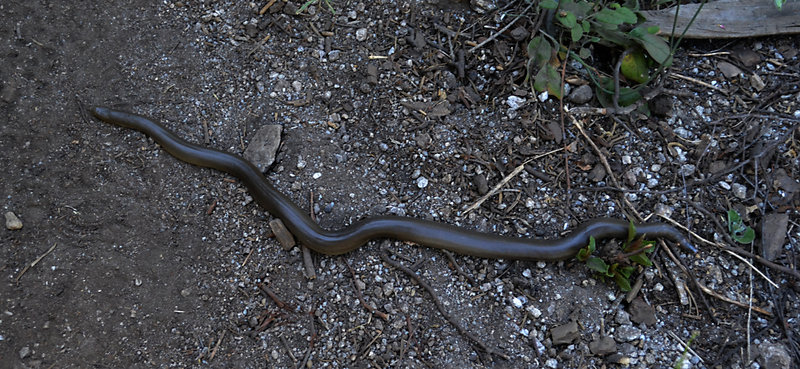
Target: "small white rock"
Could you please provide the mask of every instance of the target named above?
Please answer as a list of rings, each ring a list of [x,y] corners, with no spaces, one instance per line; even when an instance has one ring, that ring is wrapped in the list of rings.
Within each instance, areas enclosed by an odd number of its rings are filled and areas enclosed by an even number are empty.
[[[538,99],[542,102],[545,102],[549,97],[549,95],[547,91],[545,91],[538,95]]]
[[[365,28],[361,28],[356,31],[356,37],[357,41],[362,42],[366,40],[367,38],[367,29]]]
[[[417,187],[419,187],[421,189],[427,187],[427,186],[429,182],[427,178],[423,176],[419,176],[416,181]]]
[[[542,313],[539,309],[533,306],[529,306],[525,309],[535,318],[537,318],[541,317]]]
[[[319,179],[322,175],[323,174],[319,172],[315,172],[312,176],[313,179]]]
[[[21,221],[13,212],[10,211],[5,213],[6,227],[9,230],[18,230],[22,228],[23,228],[23,223]]]
[[[733,195],[740,199],[744,199],[746,196],[747,191],[745,186],[741,184],[737,183],[734,183],[731,185],[732,189]]]

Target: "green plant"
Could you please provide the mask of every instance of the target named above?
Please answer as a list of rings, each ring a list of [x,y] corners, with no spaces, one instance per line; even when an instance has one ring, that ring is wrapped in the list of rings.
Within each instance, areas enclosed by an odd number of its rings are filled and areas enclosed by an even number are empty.
[[[596,245],[594,237],[590,237],[588,246],[580,249],[576,257],[580,262],[585,262],[588,268],[596,272],[601,279],[608,278],[612,278],[621,289],[626,292],[631,290],[630,279],[635,267],[629,263],[638,264],[644,266],[653,266],[652,262],[647,255],[653,251],[655,243],[654,241],[645,241],[644,237],[636,238],[636,229],[634,223],[630,222],[628,232],[628,236],[622,247],[623,254],[618,257],[616,262],[610,264],[603,259],[592,255],[596,249]]]
[[[734,240],[740,243],[745,244],[751,243],[755,238],[755,231],[750,227],[745,225],[742,220],[739,213],[735,210],[730,209],[727,213],[727,220],[729,233]]]
[[[686,359],[689,349],[694,340],[699,336],[700,332],[696,330],[692,332],[692,333],[687,343],[685,344],[684,349],[681,355],[678,359],[673,366],[674,369],[683,369],[683,363]]]
[[[299,14],[306,10],[309,6],[319,2],[319,0],[307,0],[296,12],[296,14]],[[331,12],[331,13],[336,14],[336,13],[330,1],[331,0],[324,0],[324,2],[327,6]]]
[[[673,51],[664,39],[656,35],[659,30],[656,26],[647,27],[643,25],[645,19],[639,11],[638,0],[626,0],[622,3],[611,2],[604,4],[583,0],[544,0],[538,5],[542,10],[555,12],[552,18],[554,23],[567,31],[560,41],[553,36],[542,34],[533,38],[528,45],[528,80],[537,92],[545,91],[561,99],[561,81],[556,69],[560,61],[567,57],[575,59],[585,67],[596,88],[602,104],[607,106],[614,105],[613,100],[620,106],[628,105],[642,98],[637,89],[617,86],[619,78],[612,78],[607,75],[603,76],[584,61],[591,56],[590,48],[595,44],[624,50],[621,54],[618,69],[627,80],[644,86],[653,78],[650,70],[652,66],[657,65],[662,69],[671,65]],[[531,78],[532,70],[537,71]]]

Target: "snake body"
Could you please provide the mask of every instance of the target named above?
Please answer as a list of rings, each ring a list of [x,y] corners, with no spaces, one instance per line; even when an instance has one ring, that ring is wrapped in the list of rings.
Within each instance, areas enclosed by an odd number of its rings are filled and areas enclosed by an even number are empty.
[[[100,107],[92,108],[93,115],[102,121],[142,132],[154,140],[173,156],[190,164],[217,169],[238,178],[249,190],[254,199],[273,216],[279,218],[301,243],[319,253],[333,255],[347,253],[360,247],[370,240],[380,238],[392,238],[412,242],[430,247],[450,250],[457,253],[489,258],[554,261],[566,259],[575,255],[579,249],[587,245],[590,235],[597,239],[627,237],[629,222],[617,219],[598,218],[585,221],[564,238],[549,240],[501,236],[468,230],[442,223],[401,216],[379,216],[367,218],[339,230],[327,230],[320,227],[290,199],[269,183],[258,168],[240,156],[187,142],[160,124],[138,115]],[[685,236],[673,227],[663,223],[646,223],[636,225],[637,234],[669,239],[691,252],[696,251]]]

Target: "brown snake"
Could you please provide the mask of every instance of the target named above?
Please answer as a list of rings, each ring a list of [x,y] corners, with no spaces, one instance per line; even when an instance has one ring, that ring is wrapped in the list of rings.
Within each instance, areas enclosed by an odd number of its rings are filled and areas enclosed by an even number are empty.
[[[240,156],[190,143],[180,138],[158,123],[137,115],[95,106],[92,110],[93,115],[103,121],[143,132],[154,140],[173,156],[190,164],[217,169],[236,177],[244,183],[256,201],[272,215],[280,219],[302,244],[320,253],[330,255],[342,254],[357,249],[370,240],[378,238],[392,238],[469,255],[492,258],[553,261],[566,259],[575,255],[579,249],[587,245],[590,236],[598,239],[627,237],[629,223],[623,220],[607,218],[597,218],[586,221],[564,238],[549,240],[512,237],[476,232],[446,224],[408,217],[392,216],[370,217],[338,230],[324,230],[286,196],[272,186],[255,166]],[[697,252],[687,238],[672,226],[662,223],[647,223],[636,225],[637,234],[670,239],[692,253]]]

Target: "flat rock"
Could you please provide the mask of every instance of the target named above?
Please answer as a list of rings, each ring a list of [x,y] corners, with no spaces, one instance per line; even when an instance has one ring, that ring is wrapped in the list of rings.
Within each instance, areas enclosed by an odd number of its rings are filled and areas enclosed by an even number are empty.
[[[782,252],[788,227],[789,216],[785,213],[769,213],[765,215],[761,225],[762,249],[762,255],[766,260],[774,261]]]
[[[282,126],[278,125],[265,125],[260,128],[253,137],[250,142],[244,153],[244,157],[256,166],[260,171],[265,172],[274,161],[280,142]]]
[[[734,65],[725,61],[721,61],[717,63],[717,67],[723,74],[729,80],[737,77],[744,73],[743,71]]]
[[[786,347],[780,344],[775,343],[765,342],[758,346],[759,354],[758,361],[761,365],[762,368],[779,369],[788,369],[792,367],[793,361]]]
[[[638,324],[642,324],[653,325],[657,323],[657,320],[655,314],[655,309],[640,297],[633,300],[629,307],[630,320]]]
[[[613,353],[617,351],[616,342],[612,337],[607,336],[603,336],[589,343],[589,347],[591,352],[595,355],[599,356],[606,355]]]
[[[555,327],[550,330],[552,341],[554,345],[564,344],[568,344],[579,338],[578,326],[576,322],[572,321],[568,323],[560,326]]]
[[[9,230],[18,230],[22,228],[23,227],[23,223],[21,221],[13,212],[10,211],[5,213],[6,227]]]

